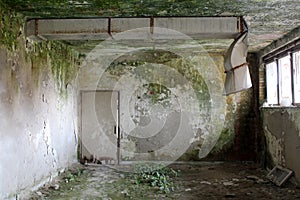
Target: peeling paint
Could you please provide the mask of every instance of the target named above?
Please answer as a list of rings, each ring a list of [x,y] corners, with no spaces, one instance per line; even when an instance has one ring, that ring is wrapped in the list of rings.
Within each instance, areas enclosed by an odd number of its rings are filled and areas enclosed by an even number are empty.
[[[284,139],[282,138],[278,138],[271,133],[268,129],[269,128],[265,127],[265,131],[267,139],[267,147],[272,159],[272,162],[276,165],[280,165],[285,166],[285,160],[284,143]]]
[[[299,122],[300,124],[299,117],[300,113],[299,108],[276,108],[272,107],[268,108],[264,107],[262,110],[264,126],[264,132],[266,137],[267,143],[267,150],[270,155],[273,162],[268,164],[281,165],[288,168],[294,171],[297,179],[300,180],[300,162],[298,156],[300,152]]]
[[[33,51],[32,59],[28,59],[29,52],[26,48],[26,42],[22,30],[22,26],[15,23],[19,19],[9,15],[5,15],[11,25],[3,29],[1,22],[0,45],[0,123],[0,133],[1,137],[0,144],[0,151],[6,154],[0,154],[0,199],[12,199],[16,197],[24,199],[28,192],[46,182],[60,170],[67,167],[76,161],[76,144],[73,138],[77,131],[71,121],[76,118],[75,103],[73,100],[74,96],[70,96],[66,98],[61,97],[59,89],[55,85],[55,78],[51,73],[50,67],[47,63],[48,57]],[[3,39],[3,34],[13,34],[15,30],[9,30],[9,27],[18,30],[17,35],[11,35],[12,43],[5,43]],[[70,92],[75,88],[71,88],[67,94],[75,94]],[[1,9],[1,17],[4,17]]]
[[[291,119],[294,123],[297,128],[298,134],[299,132],[298,136],[300,137],[300,115],[298,114],[299,113],[291,110],[287,112],[289,112],[289,115]]]
[[[122,139],[121,140],[121,153],[122,159],[129,160],[134,160],[138,153],[145,152],[145,158],[154,159],[168,159],[184,148],[179,145],[171,151],[162,152],[156,151],[160,148],[167,145],[177,132],[178,124],[173,124],[176,120],[176,113],[181,112],[187,112],[190,114],[185,130],[187,134],[186,139],[189,146],[185,155],[181,158],[187,160],[199,160],[199,149],[204,149],[203,144],[205,140],[211,141],[221,133],[221,139],[216,146],[217,152],[221,152],[232,147],[235,137],[235,121],[240,115],[234,112],[239,112],[248,113],[249,108],[248,101],[244,104],[240,104],[240,102],[248,99],[249,95],[238,95],[227,97],[227,104],[217,116],[220,123],[213,122],[211,118],[211,108],[214,103],[210,92],[219,90],[223,87],[223,81],[225,77],[223,73],[223,55],[217,54],[204,55],[200,53],[191,53],[188,59],[182,59],[177,55],[164,50],[149,50],[127,49],[123,47],[111,47],[105,51],[108,57],[116,51],[114,48],[116,48],[131,52],[130,54],[123,54],[119,57],[115,59],[103,73],[100,78],[93,76],[99,68],[99,63],[107,64],[104,57],[96,61],[88,62],[84,62],[81,68],[89,72],[84,75],[80,82],[80,88],[87,90],[93,89],[91,83],[92,81],[97,79],[97,90],[115,90],[120,91],[120,114]],[[211,74],[212,67],[211,62],[212,58],[216,65],[218,73]],[[201,156],[205,154],[212,149],[207,149],[202,152]],[[226,120],[224,127],[221,124]],[[205,75],[208,80],[204,80]],[[153,94],[157,94],[154,99]],[[187,50],[184,54],[188,54]],[[222,97],[225,101],[226,97]],[[210,84],[210,91],[208,85]]]

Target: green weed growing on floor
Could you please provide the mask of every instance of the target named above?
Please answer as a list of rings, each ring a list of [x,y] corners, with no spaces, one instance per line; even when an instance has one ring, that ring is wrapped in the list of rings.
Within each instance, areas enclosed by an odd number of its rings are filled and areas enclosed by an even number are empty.
[[[64,177],[64,179],[66,183],[70,182],[77,181],[81,175],[85,173],[85,171],[81,169],[79,169],[75,170],[71,171],[71,170],[67,172],[66,173]]]
[[[172,178],[178,176],[178,172],[172,169],[159,164],[151,164],[143,163],[141,164],[137,164],[135,167],[133,175],[132,175],[136,185],[145,184],[150,186],[156,188],[165,193],[168,193],[175,190],[175,186],[173,180],[172,182]]]

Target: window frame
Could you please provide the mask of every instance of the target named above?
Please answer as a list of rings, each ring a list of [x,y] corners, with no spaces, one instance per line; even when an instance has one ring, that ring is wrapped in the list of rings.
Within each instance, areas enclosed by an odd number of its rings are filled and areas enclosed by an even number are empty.
[[[300,52],[300,39],[297,40],[292,42],[276,50],[271,52],[262,58],[264,69],[265,92],[265,101],[268,103],[267,106],[285,107],[287,106],[282,105],[280,101],[282,101],[280,92],[281,92],[280,80],[281,76],[280,71],[279,60],[287,56],[289,56],[290,64],[290,70],[291,88],[290,88],[292,93],[290,98],[291,102],[291,106],[295,106],[300,107],[300,102],[295,102],[295,90],[294,69],[294,53],[299,52]],[[267,65],[271,64],[271,63],[275,62],[276,67],[277,71],[277,103],[275,104],[269,104],[268,102],[267,89],[268,91],[267,82],[268,81],[267,74]]]
[[[298,50],[294,51],[291,55],[292,71],[293,69],[292,73],[292,77],[293,85],[292,83],[293,98],[293,102],[295,102],[295,79],[294,79],[295,77],[294,70],[293,68],[295,63],[293,54],[297,52],[299,52],[299,57],[300,55],[300,47]],[[297,106],[300,106],[300,101],[294,104]],[[300,67],[299,65],[299,69],[300,71]]]
[[[272,106],[280,106],[279,101],[279,74],[278,63],[278,59],[275,59],[274,61],[267,63],[264,64],[265,74],[264,72],[265,76],[265,80],[266,86],[265,97],[266,101],[268,97],[268,86],[267,88],[268,84],[267,86],[268,78],[267,65],[274,63],[276,70],[276,99],[277,103],[273,104],[275,103],[270,103],[267,105]]]

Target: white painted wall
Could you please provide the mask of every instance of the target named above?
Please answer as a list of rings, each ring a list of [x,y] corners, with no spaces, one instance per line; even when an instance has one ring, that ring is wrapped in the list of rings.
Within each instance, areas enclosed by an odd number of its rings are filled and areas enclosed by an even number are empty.
[[[41,72],[39,76],[33,77],[31,62],[26,62],[22,51],[13,53],[7,51],[3,48],[0,48],[0,153],[0,199],[11,199],[22,198],[40,185],[50,180],[61,170],[76,162],[77,142],[77,124],[75,94],[74,89],[68,88],[68,98],[61,97],[56,88],[50,72],[46,69]],[[39,82],[34,80],[39,78]]]

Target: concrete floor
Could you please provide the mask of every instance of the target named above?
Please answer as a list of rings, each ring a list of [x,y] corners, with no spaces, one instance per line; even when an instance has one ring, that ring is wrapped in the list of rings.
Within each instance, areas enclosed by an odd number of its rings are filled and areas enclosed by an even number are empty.
[[[74,165],[72,169],[62,174],[58,177],[50,184],[33,193],[30,199],[111,199],[199,199],[278,199],[300,199],[300,188],[290,181],[281,187],[277,187],[266,179],[267,171],[263,170],[252,163],[236,162],[232,163],[226,162],[225,163],[219,162],[214,163],[204,162],[199,162],[195,163],[176,163],[168,166],[180,172],[178,176],[172,179],[176,187],[175,191],[166,194],[147,186],[139,185],[135,185],[131,179],[127,176],[133,165],[110,166],[106,165]]]

